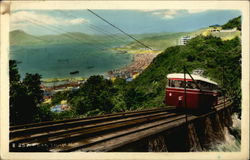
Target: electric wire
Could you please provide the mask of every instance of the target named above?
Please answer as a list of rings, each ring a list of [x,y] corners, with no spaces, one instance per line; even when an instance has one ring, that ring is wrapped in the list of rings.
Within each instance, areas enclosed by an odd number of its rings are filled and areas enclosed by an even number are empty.
[[[129,37],[136,41],[136,42],[149,49],[152,50],[152,48],[151,48],[135,38],[118,27],[108,21],[93,11],[89,9],[87,9],[88,11],[96,16],[102,20],[118,30]]]
[[[116,35],[108,31],[103,29],[104,28],[101,28],[98,26],[91,23],[87,21],[86,24],[87,22],[88,27],[94,30],[107,36],[111,38],[112,40],[115,39],[123,42],[125,43],[129,42],[127,40],[117,36],[114,36]],[[59,10],[56,11],[68,17],[75,18],[79,18],[79,17],[77,17],[71,14],[63,12]],[[80,19],[81,18],[84,18],[82,17],[80,15]]]

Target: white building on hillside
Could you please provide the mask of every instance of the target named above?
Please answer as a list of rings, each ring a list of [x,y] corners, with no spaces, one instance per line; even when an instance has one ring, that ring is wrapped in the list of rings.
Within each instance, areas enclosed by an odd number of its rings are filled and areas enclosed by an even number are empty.
[[[194,37],[188,36],[185,36],[181,37],[181,38],[179,42],[179,45],[186,45],[186,44],[189,40],[193,38]]]
[[[231,29],[224,29],[219,32],[236,32],[237,30],[237,28],[233,28]]]

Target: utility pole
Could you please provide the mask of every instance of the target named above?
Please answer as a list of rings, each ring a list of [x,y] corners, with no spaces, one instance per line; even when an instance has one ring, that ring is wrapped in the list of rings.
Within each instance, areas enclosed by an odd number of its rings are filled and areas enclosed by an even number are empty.
[[[184,101],[185,113],[186,117],[185,115],[186,121],[186,125],[187,123],[187,119],[188,121],[187,116],[187,102],[186,95],[187,97],[186,90],[186,69],[185,64],[183,68],[184,72]]]
[[[225,101],[226,97],[225,96],[226,96],[225,85],[225,77],[224,73],[225,67],[223,64],[222,78],[223,91],[224,93],[223,92],[224,95],[223,94],[224,99],[223,97],[224,101],[224,110],[225,108]]]

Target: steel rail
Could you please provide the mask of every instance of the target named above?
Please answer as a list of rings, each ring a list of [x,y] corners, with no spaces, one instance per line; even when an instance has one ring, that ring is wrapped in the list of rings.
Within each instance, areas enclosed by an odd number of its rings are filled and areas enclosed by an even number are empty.
[[[76,121],[83,120],[87,120],[97,118],[103,118],[113,116],[124,116],[132,114],[147,113],[151,111],[154,112],[154,111],[169,110],[168,108],[153,108],[155,109],[150,109],[138,111],[133,111],[117,113],[101,115],[97,116],[94,116],[82,118],[76,118],[63,120],[49,121],[34,123],[28,124],[24,124],[20,125],[10,126],[10,131],[15,130],[28,128],[33,127],[37,127],[52,124],[58,124],[63,123]]]
[[[143,118],[148,118],[154,116],[158,116],[168,114],[170,115],[170,113],[162,112],[158,113],[156,113],[148,115],[142,115],[134,117],[132,117],[124,119],[120,119],[112,121],[107,121],[96,123],[89,124],[87,125],[83,125],[71,128],[61,129],[53,131],[49,130],[46,130],[42,132],[40,132],[36,134],[31,134],[15,138],[11,139],[10,142],[10,143],[27,141],[29,140],[33,140],[38,138],[42,138],[56,136],[64,134],[78,132],[84,130],[98,127],[103,126],[105,126],[118,123],[124,123],[135,120]],[[177,114],[172,114],[175,115]]]
[[[153,131],[154,134],[159,133],[178,126],[186,124],[185,116],[183,114],[182,117],[171,122],[174,122],[172,123],[158,123],[160,124],[151,123],[152,127],[144,128],[146,129],[139,130],[140,127],[136,127],[139,129],[134,132],[133,132],[119,136],[110,138],[108,142],[108,140],[94,144],[88,147],[79,146],[74,148],[72,145],[65,148],[59,148],[55,151],[66,152],[79,150],[80,151],[91,152],[95,151],[96,152],[106,152],[111,151],[122,146],[126,145],[126,144],[134,142],[143,138],[151,136]],[[216,112],[217,111],[213,111],[205,115],[198,116],[188,115],[188,123],[198,119],[199,118],[203,118],[212,114]],[[216,109],[220,110],[224,109],[223,107],[223,103]],[[230,102],[228,102],[227,105],[230,105]],[[52,150],[56,150],[53,147]],[[145,124],[148,125],[150,124]]]
[[[74,141],[78,141],[79,139],[86,138],[93,135],[98,135],[115,131],[129,128],[130,127],[135,126],[139,124],[144,124],[150,122],[168,118],[172,117],[176,117],[176,113],[162,113],[162,115],[153,115],[145,117],[138,118],[134,120],[127,120],[127,122],[119,122],[112,124],[102,125],[88,129],[84,129],[80,131],[76,132],[69,132],[69,133],[56,136],[49,137],[45,137],[38,139],[34,139],[34,141],[29,141],[33,138],[25,138],[21,140],[10,143],[10,146],[16,146],[20,145],[25,146],[33,146],[31,145],[38,146],[51,146],[59,144],[66,143]],[[23,143],[21,142],[24,141]]]
[[[73,142],[70,145],[62,147],[54,147],[50,149],[50,151],[65,152],[69,152],[78,150],[87,152],[92,151],[109,151],[113,148],[114,150],[114,147],[119,147],[120,144],[121,146],[121,141],[116,138],[121,138],[126,139],[127,137],[131,137],[131,134],[136,134],[136,135],[140,134],[137,132],[142,132],[142,134],[147,130],[153,129],[157,127],[162,127],[166,128],[166,124],[170,124],[171,122],[175,122],[179,121],[178,124],[180,124],[180,120],[183,120],[182,124],[184,124],[185,120],[184,122],[185,117],[184,115],[180,115],[178,116],[154,122],[148,123],[144,125],[133,127],[127,130],[123,130],[114,132],[112,134],[108,133],[103,135],[100,137],[97,136],[88,138],[81,141]],[[204,116],[198,116],[188,115],[189,119],[188,122],[198,118],[202,118]],[[118,142],[120,142],[115,145],[110,146],[107,143],[110,143],[109,140]],[[220,106],[219,105],[217,109],[224,109]],[[210,114],[214,113],[214,111],[209,113]],[[130,144],[132,139],[131,138],[129,142]],[[102,145],[106,143],[107,144],[108,145]],[[222,105],[224,104],[219,104]],[[101,147],[104,146],[106,147]]]
[[[32,132],[28,133],[29,128],[18,131],[20,135],[16,134],[16,136],[12,137],[10,140],[10,150],[15,150],[15,148],[11,148],[11,146],[19,145],[30,146],[26,148],[29,149],[33,147],[35,151],[36,146],[45,145],[48,151],[59,151],[61,152],[78,150],[84,148],[87,152],[87,148],[100,143],[106,143],[106,141],[111,141],[116,138],[122,137],[141,132],[142,130],[146,131],[158,126],[165,123],[174,123],[182,119],[177,119],[181,117],[179,116],[184,116],[183,112],[178,114],[177,113],[165,112],[172,110],[164,109],[155,109],[151,110],[136,112],[131,112],[127,114],[113,114],[118,117],[114,119],[103,116],[97,117],[87,118],[87,123],[83,124],[77,122],[71,121],[66,122],[68,123],[59,123],[53,124],[61,126],[58,128],[54,128],[51,130],[51,125],[39,126],[46,130],[36,132]],[[216,108],[208,113],[196,116],[191,115],[188,121],[191,121],[198,118],[205,117],[212,113],[220,111],[224,109],[224,103],[219,100],[218,103],[220,103],[214,107]],[[225,106],[229,106],[231,103],[228,99]],[[95,122],[96,118],[101,118],[105,118]],[[62,146],[59,144],[69,144],[71,145]],[[108,117],[112,117],[111,113]]]
[[[107,133],[100,136],[93,136],[83,140],[79,142],[71,143],[71,145],[70,145],[66,147],[66,146],[62,148],[60,146],[51,148],[50,151],[69,152],[78,150],[85,147],[90,147],[90,146],[116,138],[124,136],[129,136],[129,134],[135,133],[141,131],[147,130],[148,129],[153,128],[159,125],[165,125],[169,123],[173,122],[180,119],[183,119],[184,115],[178,115],[180,116],[170,117],[172,118],[163,119],[158,121],[147,123],[143,125],[135,126],[125,130],[121,130],[110,133]]]

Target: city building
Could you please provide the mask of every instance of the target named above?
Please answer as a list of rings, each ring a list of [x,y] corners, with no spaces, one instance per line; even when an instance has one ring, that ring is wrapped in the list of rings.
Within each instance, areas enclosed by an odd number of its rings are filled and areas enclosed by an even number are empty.
[[[181,37],[179,44],[180,45],[186,45],[186,44],[189,40],[193,38],[194,37],[188,36],[183,36],[185,37]]]
[[[212,32],[220,32],[222,28],[220,25],[216,24],[217,25],[213,25],[209,26],[209,31]]]

